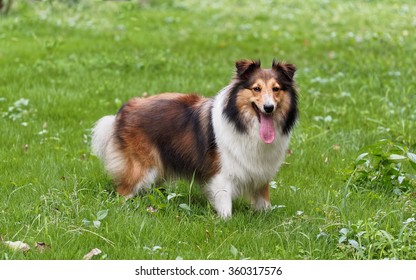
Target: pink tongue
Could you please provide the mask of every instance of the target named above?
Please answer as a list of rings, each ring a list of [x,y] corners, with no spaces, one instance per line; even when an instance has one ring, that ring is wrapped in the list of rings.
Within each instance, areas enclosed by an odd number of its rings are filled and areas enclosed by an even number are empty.
[[[263,141],[264,142],[268,144],[272,143],[275,137],[274,125],[273,120],[273,116],[260,113],[260,136]]]

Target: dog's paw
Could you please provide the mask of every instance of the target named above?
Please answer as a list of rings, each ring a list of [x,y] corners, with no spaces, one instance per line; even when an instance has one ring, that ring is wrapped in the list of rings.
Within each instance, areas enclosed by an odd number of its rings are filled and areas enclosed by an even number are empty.
[[[271,209],[271,205],[270,201],[267,200],[261,197],[257,197],[256,199],[252,201],[252,208],[257,211],[266,211]]]

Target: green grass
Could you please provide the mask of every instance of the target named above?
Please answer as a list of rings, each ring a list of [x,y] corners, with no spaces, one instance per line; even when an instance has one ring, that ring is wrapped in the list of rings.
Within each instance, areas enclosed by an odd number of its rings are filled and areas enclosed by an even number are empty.
[[[376,170],[374,166],[357,169],[356,157],[375,148],[367,147],[383,139],[404,147],[407,152],[415,153],[416,133],[416,71],[413,57],[416,52],[415,23],[416,6],[411,1],[217,1],[153,1],[141,6],[136,2],[80,1],[15,1],[9,15],[0,17],[0,235],[4,241],[22,240],[32,248],[24,253],[11,250],[0,243],[0,259],[80,259],[93,248],[100,248],[103,253],[95,258],[114,259],[351,259],[416,259],[415,174],[409,160],[400,169],[407,179],[399,192],[373,186],[372,175],[394,170],[398,162],[390,162],[388,169]],[[124,202],[115,192],[98,159],[90,153],[90,130],[94,122],[102,116],[115,113],[121,104],[131,97],[168,91],[195,92],[211,96],[228,83],[232,74],[234,61],[243,58],[261,59],[266,68],[274,58],[297,64],[301,116],[292,138],[290,148],[293,152],[275,178],[277,187],[271,190],[271,203],[277,207],[268,213],[254,213],[243,199],[235,202],[232,219],[225,222],[219,219],[197,186],[188,181],[170,182],[144,196]],[[51,247],[42,252],[34,248],[35,242],[44,242]],[[96,228],[91,222],[100,220]],[[171,193],[179,194],[169,200]]]

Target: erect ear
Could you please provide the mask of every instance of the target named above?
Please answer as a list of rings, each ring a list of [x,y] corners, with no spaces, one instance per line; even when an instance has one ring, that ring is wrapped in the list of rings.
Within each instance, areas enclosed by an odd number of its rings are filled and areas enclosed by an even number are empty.
[[[296,67],[295,65],[281,62],[277,62],[274,60],[273,59],[272,68],[272,69],[276,71],[277,72],[283,73],[285,76],[291,80],[293,80],[294,75],[296,71]]]
[[[236,68],[236,72],[237,78],[244,80],[248,79],[252,73],[256,70],[260,68],[261,64],[260,60],[255,61],[253,60],[240,60],[235,63]]]

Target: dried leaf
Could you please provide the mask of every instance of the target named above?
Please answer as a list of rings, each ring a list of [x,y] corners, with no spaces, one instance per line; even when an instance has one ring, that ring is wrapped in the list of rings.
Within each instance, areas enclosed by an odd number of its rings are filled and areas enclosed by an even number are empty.
[[[6,241],[3,243],[11,249],[16,251],[20,251],[24,252],[30,250],[30,246],[27,244],[21,241]]]
[[[49,245],[44,242],[36,242],[35,245],[35,247],[38,251],[43,252],[46,250],[51,248],[50,245]]]
[[[82,258],[85,260],[90,260],[95,256],[96,256],[102,253],[102,251],[100,249],[96,248],[93,249],[87,254]]]
[[[151,206],[148,206],[146,209],[147,212],[150,213],[156,213],[157,211],[157,209]]]

